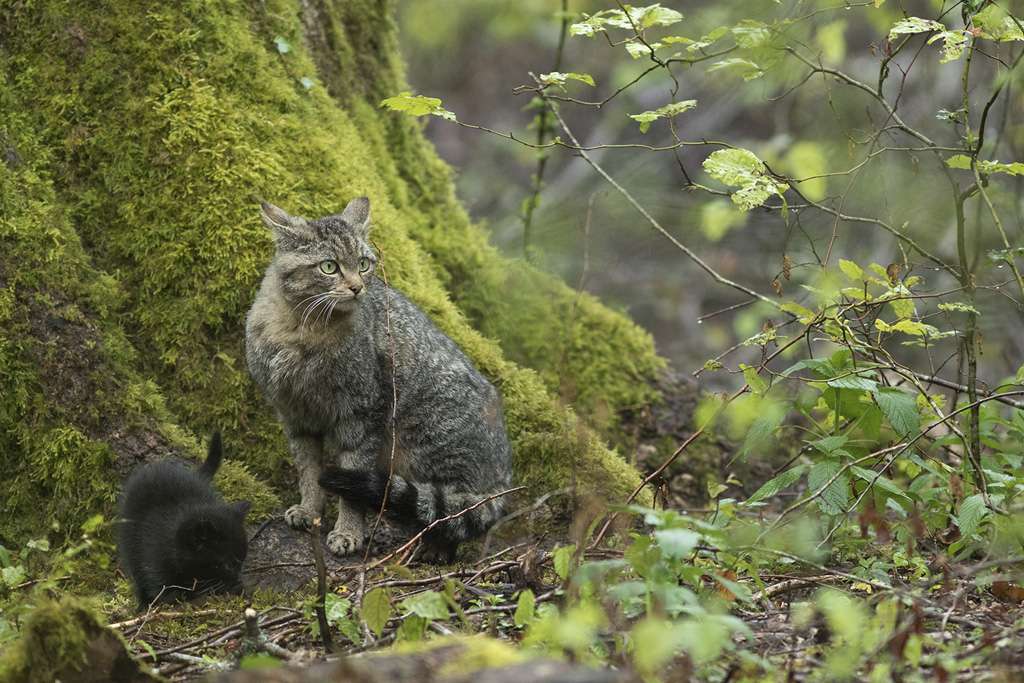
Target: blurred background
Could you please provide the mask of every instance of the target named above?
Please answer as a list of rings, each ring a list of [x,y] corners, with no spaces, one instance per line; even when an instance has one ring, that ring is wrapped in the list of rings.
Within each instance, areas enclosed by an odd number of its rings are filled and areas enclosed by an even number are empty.
[[[687,373],[784,316],[763,303],[714,314],[749,299],[741,293],[716,283],[657,232],[577,155],[560,147],[549,153],[540,202],[533,217],[533,257],[538,265],[625,311],[654,335],[660,352]],[[728,198],[685,189],[684,170],[694,181],[720,188],[700,167],[715,147],[698,145],[667,153],[624,148],[596,150],[591,155],[677,239],[691,248],[721,274],[763,294],[813,302],[813,293],[801,286],[838,278],[839,257],[866,264],[908,263],[910,273],[925,278],[921,291],[947,291],[959,285],[915,253],[905,252],[890,234],[871,224],[840,221],[813,208],[789,211],[788,224],[777,211],[738,212]],[[712,62],[672,67],[679,84],[677,99],[696,99],[699,106],[673,119],[683,140],[719,139],[754,151],[774,169],[796,178],[846,171],[864,160],[884,112],[866,93],[816,74],[780,49],[765,48],[758,64],[765,75],[748,80],[750,67],[707,69]],[[554,71],[561,26],[561,0],[399,0],[402,42],[413,91],[437,98],[462,121],[536,141],[531,95],[514,92],[537,74]],[[742,20],[789,21],[781,27],[786,42],[806,57],[875,85],[891,25],[904,15],[940,18],[950,27],[963,26],[955,2],[892,0],[875,9],[874,2],[717,0],[661,3],[684,14],[683,22],[649,32],[652,40],[668,34],[697,40],[721,26],[735,26]],[[879,218],[904,231],[950,264],[958,262],[952,190],[933,152],[880,153],[856,173],[800,183],[801,191],[849,214]],[[525,145],[428,116],[425,131],[456,171],[458,192],[475,220],[489,226],[493,243],[508,255],[523,255],[523,204],[529,197],[539,154]],[[982,289],[977,294],[984,351],[979,376],[993,386],[1024,363],[1024,323],[1008,268],[987,253],[1004,247],[989,216],[974,199],[968,203],[968,240]],[[943,146],[958,147],[962,131],[953,119],[961,104],[961,60],[941,65],[941,45],[927,45],[919,35],[891,63],[884,91],[906,122]],[[672,79],[659,69],[601,108],[564,104],[561,111],[583,145],[640,143],[661,147],[673,143],[667,122],[657,120],[644,135],[630,116],[671,102]],[[598,36],[566,36],[560,70],[592,74],[597,87],[570,81],[562,95],[590,101],[602,100],[651,66]],[[1022,93],[1016,76],[989,115],[987,158],[1023,161]],[[1021,179],[1002,175],[988,186],[1014,246],[1021,246]],[[991,93],[1000,60],[1010,54],[1005,44],[987,43],[988,58],[972,64],[972,125]],[[958,345],[952,336],[927,349],[900,349],[919,371],[941,367]],[[963,325],[963,314],[936,311],[932,302],[927,322],[945,331]],[[567,0],[572,18],[616,6],[613,1]],[[881,135],[880,146],[917,147],[922,143],[897,131]],[[728,357],[728,365],[760,355],[755,346]],[[712,386],[734,383],[724,372],[704,376]],[[836,230],[827,270],[818,266]],[[956,377],[956,360],[945,365],[944,375]],[[966,185],[968,171],[952,171]]]

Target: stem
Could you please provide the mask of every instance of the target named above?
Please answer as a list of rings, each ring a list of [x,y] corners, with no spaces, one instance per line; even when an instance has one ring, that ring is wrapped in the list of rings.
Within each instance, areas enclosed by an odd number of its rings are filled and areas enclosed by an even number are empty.
[[[531,247],[533,234],[532,229],[532,221],[535,210],[539,204],[544,175],[548,158],[548,150],[540,150],[538,154],[537,168],[532,180],[532,193],[525,205],[523,217],[523,256],[529,263],[534,261]],[[569,21],[568,8],[568,0],[561,0],[561,24],[553,71],[560,71],[562,62]],[[539,115],[536,143],[538,147],[543,146],[550,128],[548,112],[548,108],[544,107]]]

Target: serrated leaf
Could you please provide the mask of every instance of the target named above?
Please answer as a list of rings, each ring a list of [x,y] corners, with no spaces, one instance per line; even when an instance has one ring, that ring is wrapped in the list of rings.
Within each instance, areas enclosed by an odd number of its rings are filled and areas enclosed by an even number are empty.
[[[362,602],[361,615],[366,624],[376,636],[380,636],[393,611],[389,593],[385,588],[374,588],[365,594]]]
[[[738,365],[742,371],[745,381],[752,392],[757,395],[762,395],[767,391],[768,387],[764,379],[760,377],[757,368],[752,367],[742,363]]]
[[[807,465],[799,465],[781,473],[764,484],[753,494],[746,501],[747,504],[758,502],[775,495],[798,481],[803,474],[807,470]]]
[[[910,17],[899,20],[895,23],[890,30],[888,38],[891,42],[900,35],[905,35],[937,31],[941,32],[946,30],[945,26],[939,22],[932,20],[915,17]]]
[[[785,302],[780,305],[780,309],[796,316],[801,323],[805,324],[814,318],[814,312],[803,306],[794,302]]]
[[[981,523],[990,512],[986,505],[982,494],[975,494],[964,499],[961,504],[959,511],[955,518],[962,536],[967,537],[973,536],[977,531]]]
[[[429,590],[410,597],[402,601],[401,605],[405,613],[415,615],[430,620],[444,620],[450,616],[448,605],[444,595],[436,591]]]
[[[671,103],[655,110],[646,111],[639,114],[633,114],[628,116],[639,122],[641,133],[646,133],[653,121],[663,118],[670,118],[690,110],[697,106],[697,100],[685,100],[683,101]]]
[[[852,281],[861,282],[864,280],[864,270],[857,264],[855,262],[844,259],[839,259],[839,267],[846,277]]]
[[[552,560],[554,569],[556,573],[563,581],[568,578],[571,562],[576,550],[576,545],[569,545],[556,548],[553,552]]]
[[[960,312],[971,313],[980,316],[980,312],[974,307],[968,304],[961,302],[950,302],[946,303],[942,303],[938,304],[938,309],[947,312]]]
[[[726,70],[732,72],[740,76],[746,81],[754,80],[764,75],[763,69],[757,64],[747,59],[738,58],[730,58],[718,61],[708,67],[706,71],[710,73],[715,71]]]
[[[838,459],[832,458],[826,458],[814,464],[808,473],[808,488],[813,493],[817,493],[820,488],[825,487],[821,494],[817,497],[817,503],[822,512],[829,515],[836,515],[845,512],[849,504],[849,475],[845,472],[840,475],[825,488],[826,483],[841,471],[842,466]]]
[[[513,617],[513,621],[516,626],[521,628],[524,627],[534,619],[536,603],[534,593],[529,589],[525,589],[520,592],[517,602],[517,607]]]
[[[1005,163],[993,160],[979,160],[977,162],[979,173],[990,175],[1000,173],[1016,176],[1024,175],[1024,163],[1020,162]],[[953,169],[966,170],[970,170],[971,166],[971,157],[961,154],[950,157],[946,160],[946,165]]]
[[[26,572],[23,566],[18,565],[3,567],[0,571],[0,577],[5,585],[11,588],[18,586],[26,580]]]
[[[879,475],[874,471],[856,466],[851,466],[850,470],[855,476],[869,484],[877,486],[893,496],[907,501],[911,500],[907,493],[889,479],[883,475]]]
[[[828,386],[839,389],[847,389],[867,391],[873,391],[879,386],[875,380],[855,374],[851,374],[830,379],[827,382]]]
[[[896,388],[879,388],[873,392],[874,398],[880,409],[896,433],[903,438],[917,433],[920,426],[920,417],[915,396]]]
[[[694,531],[687,529],[675,528],[658,530],[654,532],[654,536],[663,554],[668,557],[679,559],[690,555],[702,536]]]
[[[703,163],[704,170],[713,178],[728,186],[739,188],[732,195],[732,199],[742,210],[749,210],[761,205],[772,195],[781,195],[788,189],[788,185],[769,175],[764,164],[754,153],[744,149],[729,149],[717,150],[707,157]]]
[[[539,76],[539,80],[544,84],[563,86],[570,80],[581,82],[593,87],[596,83],[590,74],[579,72],[549,72]]]
[[[380,106],[389,110],[402,112],[414,116],[435,115],[448,120],[456,120],[454,113],[443,108],[441,99],[412,94],[408,91],[404,91],[396,95],[382,100]]]

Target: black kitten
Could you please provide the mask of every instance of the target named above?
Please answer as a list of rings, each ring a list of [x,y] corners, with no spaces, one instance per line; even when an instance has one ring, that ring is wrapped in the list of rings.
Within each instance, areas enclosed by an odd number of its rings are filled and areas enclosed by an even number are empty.
[[[213,488],[210,481],[218,468],[222,455],[221,437],[218,431],[211,436],[206,463],[194,470],[183,462],[171,460],[147,464],[135,470],[126,481],[119,508],[121,521],[118,542],[121,566],[134,584],[140,608],[145,608],[155,601],[166,602],[190,599],[199,595],[221,591],[237,592],[241,588],[240,573],[247,551],[247,542],[243,522],[250,505],[248,501],[227,504]]]

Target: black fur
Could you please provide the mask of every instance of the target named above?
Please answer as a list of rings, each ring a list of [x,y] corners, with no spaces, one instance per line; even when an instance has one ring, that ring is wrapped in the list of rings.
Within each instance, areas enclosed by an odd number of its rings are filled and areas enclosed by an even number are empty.
[[[244,521],[250,502],[226,503],[209,483],[221,463],[222,451],[220,433],[211,436],[206,462],[196,470],[181,461],[169,460],[148,464],[136,469],[126,481],[119,506],[120,518],[118,544],[121,567],[134,584],[140,608],[145,608],[155,601],[166,602],[188,599],[203,594],[222,591],[236,592],[240,590],[241,567],[248,552]]]
[[[332,467],[325,470],[319,479],[321,487],[342,497],[351,504],[363,509],[379,510],[383,501],[387,482],[387,473],[376,470],[361,470]],[[388,492],[388,499],[385,511],[390,517],[403,521],[412,521],[416,519],[418,495],[417,489],[397,475],[393,475],[391,488]]]
[[[385,514],[398,522],[416,524],[422,529],[439,519],[457,513],[468,506],[465,495],[449,495],[443,486],[422,482],[411,482],[396,474],[391,474],[391,487],[387,491]],[[363,470],[348,468],[330,467],[325,469],[318,482],[322,488],[343,498],[350,504],[362,510],[379,511],[383,502],[389,473],[379,470]],[[424,536],[425,558],[448,563],[453,562],[459,544],[466,539],[483,534],[489,526],[477,508],[453,520],[438,525]]]

